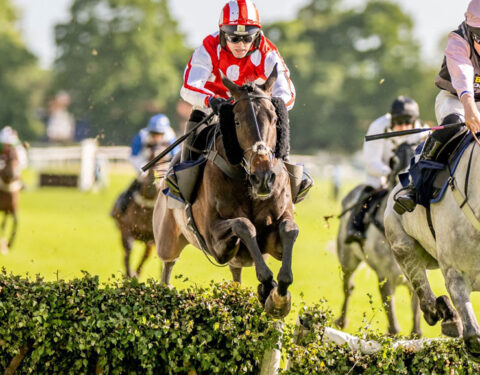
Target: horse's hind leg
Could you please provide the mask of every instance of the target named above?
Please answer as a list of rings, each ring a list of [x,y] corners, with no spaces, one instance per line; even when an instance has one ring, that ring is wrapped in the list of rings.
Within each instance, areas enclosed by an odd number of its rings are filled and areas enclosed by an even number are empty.
[[[235,267],[231,265],[229,265],[230,270],[232,274],[233,280],[233,281],[237,282],[241,284],[241,278],[242,268],[240,267]]]
[[[16,234],[17,230],[17,226],[18,222],[16,212],[13,212],[12,215],[13,219],[13,223],[12,230],[8,243],[8,247],[10,248],[13,244]]]
[[[394,302],[394,297],[395,283],[389,278],[378,275],[379,283],[379,288],[383,303],[384,308],[387,316],[388,324],[388,330],[389,334],[394,335],[400,333],[400,328],[396,316]]]
[[[412,331],[411,333],[412,337],[421,337],[423,333],[421,327],[421,313],[419,299],[417,295],[410,288],[411,299],[411,303],[413,320],[413,324]]]
[[[341,265],[342,271],[343,287],[344,299],[343,303],[340,317],[336,319],[335,323],[339,327],[343,329],[348,325],[348,321],[346,316],[349,302],[352,292],[354,288],[353,279],[353,275],[358,266],[362,261],[354,255],[351,246],[340,243],[340,239],[337,242],[337,249],[338,255]]]
[[[124,263],[127,277],[133,277],[133,274],[130,267],[130,256],[133,245],[134,240],[132,236],[128,233],[122,232],[122,243],[124,250]]]
[[[146,260],[150,257],[154,247],[154,243],[150,241],[147,241],[145,244],[145,250],[141,260],[137,267],[136,271],[136,275],[137,277],[140,276],[141,271]]]

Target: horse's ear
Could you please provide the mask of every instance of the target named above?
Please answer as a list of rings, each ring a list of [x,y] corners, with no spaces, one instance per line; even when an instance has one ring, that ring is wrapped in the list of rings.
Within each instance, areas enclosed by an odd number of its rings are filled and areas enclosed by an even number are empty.
[[[273,86],[277,79],[278,75],[277,67],[278,63],[276,63],[271,73],[264,84],[260,86],[261,89],[267,93],[271,95],[273,88]]]
[[[222,81],[225,86],[230,92],[234,97],[238,97],[241,95],[241,91],[239,86],[237,85],[221,72],[220,71]]]

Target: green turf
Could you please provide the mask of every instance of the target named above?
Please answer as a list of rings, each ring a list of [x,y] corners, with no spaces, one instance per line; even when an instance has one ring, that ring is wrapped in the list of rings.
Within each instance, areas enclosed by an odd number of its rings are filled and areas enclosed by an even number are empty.
[[[133,176],[129,173],[110,175],[110,188],[97,192],[83,192],[70,188],[36,188],[36,176],[30,171],[24,176],[28,188],[21,193],[19,216],[19,228],[15,246],[6,256],[0,256],[0,266],[5,266],[7,270],[16,274],[40,274],[48,280],[59,278],[70,279],[82,275],[82,270],[99,275],[103,281],[107,281],[111,275],[123,273],[123,255],[119,232],[108,214],[118,193],[129,185]],[[339,213],[339,203],[330,196],[330,184],[318,180],[307,199],[296,206],[296,220],[300,228],[300,233],[294,249],[293,268],[294,282],[290,289],[293,297],[293,310],[288,319],[293,321],[302,301],[312,303],[325,298],[335,313],[339,312],[343,296],[341,288],[341,273],[335,251],[334,243],[339,222],[334,218],[327,223],[322,217]],[[386,321],[384,313],[379,310],[381,306],[375,273],[366,266],[362,266],[355,275],[355,286],[348,316],[350,324],[346,331],[354,332],[363,325],[364,316],[375,327],[385,331]],[[211,279],[218,281],[231,278],[228,268],[218,268],[209,263],[202,252],[189,246],[183,252],[173,271],[172,283],[181,288],[191,282],[207,285]],[[408,334],[411,328],[410,299],[406,288],[399,288],[396,297],[397,311],[403,334]],[[155,254],[146,264],[141,280],[160,277],[161,263]],[[444,293],[443,278],[437,270],[429,275],[436,293]],[[257,282],[253,268],[248,268],[243,271],[244,286],[256,288]],[[431,337],[440,335],[440,326],[430,327],[422,320],[422,326],[426,335]],[[133,261],[135,265],[143,250],[139,242],[133,250]],[[276,274],[281,264],[271,258],[268,262]],[[474,298],[474,306],[480,309],[480,299]],[[347,193],[345,188],[340,194]]]

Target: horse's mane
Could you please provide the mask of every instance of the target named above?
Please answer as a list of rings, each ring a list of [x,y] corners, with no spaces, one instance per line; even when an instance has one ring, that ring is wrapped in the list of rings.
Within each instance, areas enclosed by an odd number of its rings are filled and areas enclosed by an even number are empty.
[[[220,131],[222,135],[223,144],[227,158],[230,164],[235,165],[239,164],[243,157],[243,151],[240,146],[236,135],[233,108],[233,104],[224,104],[220,110]],[[277,129],[277,139],[275,149],[275,156],[278,158],[283,158],[289,155],[290,133],[288,111],[284,102],[280,97],[272,97],[272,103],[274,106],[278,120],[276,125]],[[241,86],[249,92],[253,92],[258,88],[252,83]]]

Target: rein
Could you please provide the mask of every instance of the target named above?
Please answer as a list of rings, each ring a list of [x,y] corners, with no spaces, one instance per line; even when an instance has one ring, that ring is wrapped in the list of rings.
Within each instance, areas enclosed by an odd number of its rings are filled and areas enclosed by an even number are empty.
[[[239,102],[244,100],[248,100],[248,105],[253,117],[258,141],[251,147],[245,150],[244,150],[242,162],[241,164],[247,175],[251,175],[251,165],[254,155],[268,155],[270,165],[270,169],[274,169],[273,167],[274,153],[272,149],[266,145],[261,135],[256,114],[253,105],[253,100],[258,99],[265,99],[271,101],[270,97],[263,95],[252,95],[247,93],[247,94],[239,98],[233,105],[235,107]],[[250,153],[250,157],[248,159],[244,156],[248,153]]]

